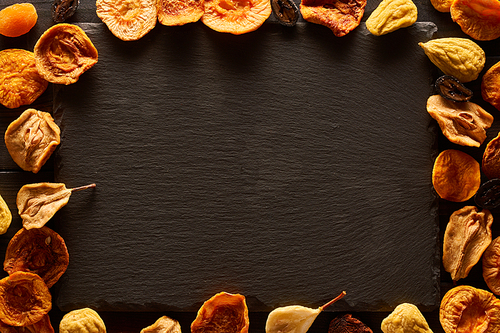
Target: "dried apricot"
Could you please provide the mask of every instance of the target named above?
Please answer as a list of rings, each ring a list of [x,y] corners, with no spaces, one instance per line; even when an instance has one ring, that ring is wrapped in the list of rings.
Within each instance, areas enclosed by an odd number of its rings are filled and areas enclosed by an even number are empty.
[[[483,75],[481,85],[481,94],[484,100],[492,105],[497,109],[500,110],[500,61],[499,61],[487,70],[485,74]]]
[[[107,26],[110,31],[117,37],[122,40],[127,41],[137,40],[141,38],[155,27],[158,15],[156,1],[154,0],[97,0],[96,3],[97,10],[96,11],[97,15]]]
[[[497,237],[492,241],[488,247],[484,252],[482,257],[482,261],[483,277],[489,289],[495,294],[500,295],[500,237]]]
[[[489,179],[500,178],[500,133],[487,144],[482,158],[482,171]]]
[[[450,10],[452,20],[458,24],[464,33],[477,40],[484,41],[492,40],[500,37],[500,2],[496,0],[454,0],[451,5]]]
[[[441,12],[450,12],[450,8],[453,1],[454,0],[430,0],[431,3],[435,9]]]
[[[64,315],[60,323],[59,328],[59,333],[106,333],[106,328],[103,320],[95,310],[88,308],[83,308],[81,309],[73,310]]]
[[[42,319],[35,323],[31,325],[27,326],[14,326],[8,325],[0,321],[0,332],[5,333],[54,333],[54,330],[51,324],[49,315],[44,315]]]
[[[158,6],[158,21],[162,24],[168,26],[178,26],[190,23],[197,22],[202,16],[204,12],[204,0],[158,0],[157,4]]]
[[[38,18],[36,10],[34,6],[30,3],[20,3],[9,6],[5,8],[0,11],[0,34],[9,37],[17,37],[27,33],[31,30],[36,23]]]
[[[139,333],[181,333],[181,327],[178,321],[166,316],[161,316],[154,324],[142,329]]]
[[[383,0],[371,14],[366,21],[366,27],[373,35],[380,36],[395,31],[398,29],[410,26],[417,21],[418,11],[416,5],[410,0]]]
[[[10,210],[4,199],[0,196],[0,234],[5,234],[11,224],[12,220],[12,215]]]
[[[48,83],[38,72],[36,65],[34,54],[28,51],[20,49],[8,49],[0,51],[0,103],[9,108],[16,108],[23,105],[28,105],[32,103],[46,90]]]

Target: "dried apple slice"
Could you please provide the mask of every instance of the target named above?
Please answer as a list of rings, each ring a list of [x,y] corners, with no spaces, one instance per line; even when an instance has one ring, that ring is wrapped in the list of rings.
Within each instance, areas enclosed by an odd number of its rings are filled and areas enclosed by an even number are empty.
[[[204,13],[204,0],[158,0],[157,4],[158,8],[158,21],[162,24],[168,26],[178,26],[190,23],[197,22],[201,18]]]

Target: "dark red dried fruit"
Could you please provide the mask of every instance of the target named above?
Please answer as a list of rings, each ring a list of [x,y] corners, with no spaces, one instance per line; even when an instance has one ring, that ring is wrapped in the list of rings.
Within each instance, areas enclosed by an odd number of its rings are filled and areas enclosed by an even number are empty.
[[[462,84],[459,80],[452,76],[447,75],[443,75],[436,80],[435,86],[438,92],[442,97],[455,102],[465,102],[470,100],[473,96],[473,92]]]
[[[271,0],[271,6],[273,14],[282,25],[291,27],[295,25],[299,17],[299,11],[298,7],[293,0]]]
[[[492,209],[497,208],[500,204],[500,179],[496,178],[488,181],[482,184],[476,193],[474,199],[477,205],[483,208],[488,209]]]
[[[74,15],[77,9],[79,4],[79,0],[55,0],[52,5],[52,18],[55,23],[60,23],[65,22],[69,18]]]
[[[345,315],[337,317],[331,321],[329,326],[328,333],[374,333],[371,329],[359,320],[355,318],[350,314],[345,314]]]

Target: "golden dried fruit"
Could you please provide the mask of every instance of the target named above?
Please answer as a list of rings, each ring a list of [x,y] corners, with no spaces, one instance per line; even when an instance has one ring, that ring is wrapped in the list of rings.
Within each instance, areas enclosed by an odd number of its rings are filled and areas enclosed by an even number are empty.
[[[497,333],[500,329],[500,301],[491,293],[487,291],[464,285],[455,287],[447,292],[441,301],[439,317],[442,327],[445,333],[456,333],[460,332],[475,333]]]
[[[12,220],[12,215],[10,210],[4,199],[0,196],[0,234],[5,234],[11,224]]]
[[[484,52],[481,47],[471,40],[464,38],[439,38],[424,43],[420,42],[419,44],[432,63],[434,63],[444,74],[456,77],[462,82],[469,82],[477,79],[484,66],[486,57]]]
[[[82,74],[96,64],[98,60],[98,52],[85,32],[79,27],[72,24],[60,23],[51,27],[44,32],[35,45],[34,50],[37,70],[44,79],[52,83],[68,85],[77,82],[81,74]]]
[[[222,292],[215,295],[204,303],[199,310],[195,319],[191,325],[191,333],[247,333],[249,328],[249,324],[248,309],[243,295],[237,294],[231,294]]]
[[[23,105],[28,105],[34,102],[47,88],[48,82],[40,76],[37,69],[34,54],[28,51],[19,49],[8,49],[0,51],[0,103],[8,108],[16,108]]]
[[[430,0],[431,3],[435,9],[441,12],[450,12],[450,8],[453,1],[454,0]]]
[[[9,37],[17,37],[27,33],[31,30],[36,23],[38,18],[36,10],[34,6],[30,3],[17,3],[0,10],[0,34]]]
[[[416,5],[410,0],[383,0],[371,14],[366,21],[366,26],[370,33],[379,36],[398,30],[398,29],[410,26],[417,21],[418,13]]]
[[[460,145],[478,147],[483,143],[486,138],[486,129],[490,128],[494,119],[491,115],[478,105],[472,102],[454,102],[446,99],[438,95],[432,95],[427,102],[427,111],[438,123],[444,135],[449,141]]]
[[[492,40],[500,37],[500,2],[496,0],[454,0],[450,7],[451,19],[458,24],[464,33],[477,40],[484,41]]]
[[[443,243],[443,265],[446,271],[450,273],[453,280],[454,281],[467,277],[471,269],[480,259],[483,253],[491,242],[492,238],[491,228],[493,221],[493,216],[490,211],[485,209],[480,213],[475,206],[468,206],[456,211],[451,215],[445,231]]]
[[[483,75],[481,85],[481,94],[484,100],[492,105],[497,109],[500,110],[500,61],[499,61],[487,70],[485,74]]]
[[[433,333],[425,319],[425,318],[420,311],[415,305],[408,303],[402,303],[397,306],[390,315],[383,320],[381,324],[381,330],[385,333],[398,333],[402,332],[407,333]]]
[[[332,30],[335,36],[340,37],[344,36],[356,28],[360,24],[366,5],[366,0],[302,0],[300,6],[300,10],[303,17],[306,21],[326,26]]]
[[[435,160],[432,175],[432,182],[436,191],[441,198],[455,202],[462,202],[472,198],[480,186],[481,182],[481,172],[479,164],[475,159],[466,153],[453,149],[449,149],[441,152]]]
[[[482,261],[483,277],[489,289],[495,294],[500,295],[500,237],[497,237],[492,241],[488,247],[484,252],[482,257]]]
[[[140,39],[155,27],[158,14],[158,9],[155,0],[97,0],[96,3],[97,10],[96,11],[97,15],[107,26],[113,35],[124,41],[131,41]]]
[[[10,155],[13,159],[23,170],[37,173],[49,158],[60,142],[60,130],[49,113],[35,110],[36,109],[28,109],[21,114],[19,118],[13,121],[8,127],[5,133],[5,143]]]
[[[44,315],[41,320],[31,325],[25,326],[16,326],[8,325],[0,321],[0,332],[5,333],[54,333],[54,330],[51,324],[49,315]]]
[[[489,179],[500,178],[500,133],[487,144],[482,158],[482,171]]]
[[[43,280],[37,274],[26,272],[17,272],[0,280],[0,320],[8,325],[15,326],[27,326],[32,325],[41,320],[52,309],[52,298],[48,288]]]
[[[178,26],[190,23],[197,22],[201,18],[204,13],[204,0],[158,0],[157,4],[158,8],[158,21],[162,24],[168,26]]]
[[[59,328],[59,333],[106,333],[106,329],[105,324],[103,320],[95,310],[88,308],[83,308],[81,309],[73,310],[64,315],[60,323]]]
[[[166,316],[162,316],[152,325],[142,329],[140,333],[181,333],[181,328],[179,322],[173,319]]]

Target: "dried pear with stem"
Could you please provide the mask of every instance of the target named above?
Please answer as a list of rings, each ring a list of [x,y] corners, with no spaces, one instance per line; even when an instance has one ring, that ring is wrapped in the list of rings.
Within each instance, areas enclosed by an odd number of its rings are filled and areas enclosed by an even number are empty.
[[[432,332],[425,318],[416,305],[408,303],[402,303],[397,306],[390,315],[383,320],[381,324],[381,330],[385,333],[398,333],[402,332],[407,333],[432,333]]]
[[[154,324],[142,329],[139,333],[181,333],[181,327],[179,322],[167,316],[161,316]]]

